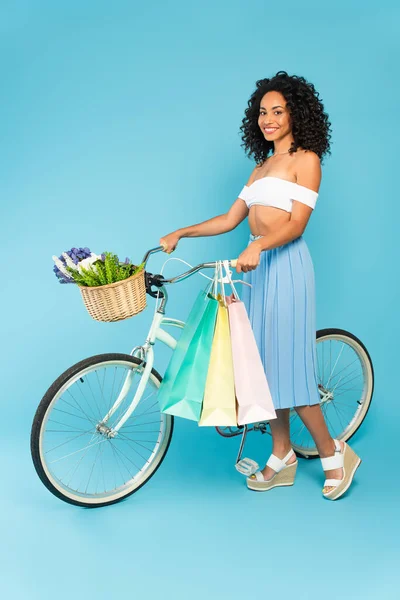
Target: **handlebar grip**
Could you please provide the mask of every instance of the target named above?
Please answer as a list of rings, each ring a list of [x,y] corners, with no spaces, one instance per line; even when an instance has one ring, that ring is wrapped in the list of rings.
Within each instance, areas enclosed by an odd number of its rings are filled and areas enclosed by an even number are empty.
[[[237,259],[232,259],[231,261],[230,259],[230,264],[232,268],[235,268],[237,264]]]

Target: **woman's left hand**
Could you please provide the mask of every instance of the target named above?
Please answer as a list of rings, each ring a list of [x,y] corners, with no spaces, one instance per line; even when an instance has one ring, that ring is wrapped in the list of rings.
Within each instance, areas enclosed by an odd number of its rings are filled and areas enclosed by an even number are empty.
[[[240,255],[237,260],[236,271],[238,273],[243,272],[247,272],[256,269],[260,262],[261,248],[257,245],[250,244]]]

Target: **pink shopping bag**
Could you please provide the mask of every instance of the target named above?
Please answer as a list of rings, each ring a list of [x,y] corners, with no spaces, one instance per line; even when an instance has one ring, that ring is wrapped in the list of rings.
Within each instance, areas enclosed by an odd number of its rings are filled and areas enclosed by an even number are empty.
[[[256,342],[244,303],[233,295],[227,297],[229,320],[231,336],[235,388],[238,405],[238,416],[237,420],[239,425],[271,420],[277,418],[267,379]]]

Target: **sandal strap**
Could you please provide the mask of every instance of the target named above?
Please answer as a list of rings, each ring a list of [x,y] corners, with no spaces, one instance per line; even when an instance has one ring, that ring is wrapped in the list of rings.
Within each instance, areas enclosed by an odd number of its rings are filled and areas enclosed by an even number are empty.
[[[261,482],[265,481],[264,478],[263,473],[262,475],[261,471],[256,471],[254,474],[254,475],[256,479],[256,480]]]
[[[293,449],[291,449],[288,453],[283,459],[279,459],[276,455],[272,454],[270,456],[266,464],[276,472],[280,472],[283,468],[287,467],[286,463],[287,461],[294,453]]]
[[[324,483],[324,487],[336,487],[340,484],[342,480],[332,479],[326,479]]]
[[[336,450],[334,455],[329,457],[320,458],[323,470],[331,470],[341,468],[343,468],[344,462],[344,453],[341,453],[341,450],[339,441],[335,439],[334,441]]]

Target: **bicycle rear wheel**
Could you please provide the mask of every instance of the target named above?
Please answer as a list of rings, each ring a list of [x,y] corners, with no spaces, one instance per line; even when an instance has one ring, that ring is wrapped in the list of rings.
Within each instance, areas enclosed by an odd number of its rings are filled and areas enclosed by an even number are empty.
[[[372,362],[366,347],[356,336],[345,330],[331,328],[317,331],[317,377],[321,400],[320,405],[329,431],[331,436],[340,440],[347,441],[356,433],[366,416],[371,403],[374,386],[374,372]],[[293,408],[290,412],[290,431],[292,446],[298,456],[308,458],[315,458],[319,456],[315,443],[296,411]]]
[[[317,377],[321,400],[320,405],[329,431],[332,437],[345,441],[349,440],[357,431],[366,417],[371,403],[374,386],[374,372],[372,362],[366,347],[356,336],[345,330],[329,328],[317,331]],[[304,458],[317,458],[319,454],[313,438],[293,407],[290,412],[290,434],[292,447],[298,456]],[[216,427],[218,433],[224,437],[235,437],[243,434],[243,427]],[[271,435],[269,422],[259,422],[249,428],[248,432],[254,430]]]
[[[130,355],[113,353],[94,356],[78,362],[62,374],[49,388],[39,405],[33,420],[31,435],[31,453],[35,468],[42,482],[57,497],[71,504],[91,508],[104,506],[118,502],[134,493],[152,477],[163,461],[169,446],[173,430],[173,417],[160,412],[156,395],[162,379],[156,369],[152,370],[144,392],[134,411],[119,430],[113,433],[113,427],[127,411],[138,386],[145,366],[139,359]],[[129,390],[119,406],[107,421],[105,419],[129,376]]]

